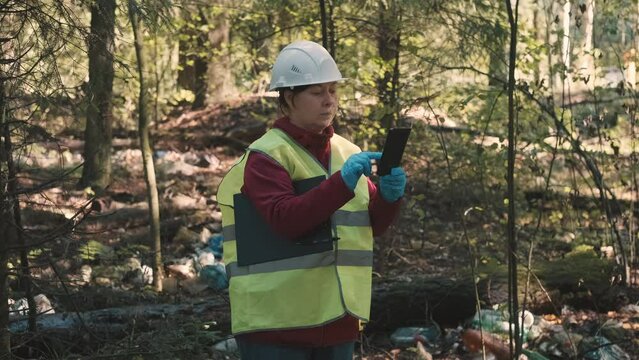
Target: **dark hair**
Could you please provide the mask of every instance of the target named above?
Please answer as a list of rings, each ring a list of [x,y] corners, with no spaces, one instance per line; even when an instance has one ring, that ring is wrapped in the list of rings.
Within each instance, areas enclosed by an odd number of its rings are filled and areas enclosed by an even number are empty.
[[[288,87],[280,88],[278,89],[279,93],[279,108],[282,113],[285,114],[284,110],[289,108],[284,95],[287,90],[292,92],[294,94],[293,95],[291,99],[294,105],[294,100],[297,94],[307,89],[310,85],[300,85],[302,86],[297,86],[292,88]]]

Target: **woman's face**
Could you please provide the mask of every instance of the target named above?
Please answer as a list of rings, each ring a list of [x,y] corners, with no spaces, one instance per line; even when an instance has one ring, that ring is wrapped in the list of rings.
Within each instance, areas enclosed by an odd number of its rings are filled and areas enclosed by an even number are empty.
[[[338,105],[337,90],[337,82],[327,83],[312,85],[295,95],[289,90],[285,95],[285,99],[288,105],[287,112],[291,122],[295,125],[311,132],[320,133],[331,124],[336,113]]]

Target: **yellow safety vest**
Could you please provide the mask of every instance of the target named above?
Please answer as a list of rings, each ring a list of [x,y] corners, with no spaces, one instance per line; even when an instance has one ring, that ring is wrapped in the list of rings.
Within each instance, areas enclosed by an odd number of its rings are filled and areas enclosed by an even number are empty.
[[[235,334],[266,330],[305,328],[326,324],[343,316],[347,313],[364,321],[368,321],[370,315],[373,247],[373,239],[368,210],[369,198],[367,178],[362,175],[355,189],[355,197],[334,213],[331,218],[334,238],[338,238],[330,251],[245,266],[238,266],[233,205],[233,196],[240,192],[244,177],[244,168],[250,151],[261,152],[279,163],[289,174],[293,182],[320,176],[328,177],[339,170],[349,156],[362,150],[337,134],[331,138],[331,155],[328,172],[310,153],[280,129],[271,129],[264,136],[252,143],[242,158],[232,167],[219,186],[217,197],[223,215],[224,258],[230,283],[229,290],[231,304],[232,332]]]

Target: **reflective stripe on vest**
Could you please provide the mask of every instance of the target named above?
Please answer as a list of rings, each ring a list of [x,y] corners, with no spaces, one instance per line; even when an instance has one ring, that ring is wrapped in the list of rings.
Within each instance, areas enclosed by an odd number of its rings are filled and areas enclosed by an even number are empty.
[[[227,274],[230,277],[244,276],[252,274],[268,273],[280,271],[307,269],[318,267],[334,265],[341,266],[361,266],[368,267],[372,266],[373,258],[373,252],[364,250],[337,250],[337,259],[334,251],[330,251],[293,258],[245,266],[238,266],[236,262],[231,263],[226,265]]]
[[[370,226],[370,217],[368,211],[353,211],[337,210],[332,217],[333,224],[337,226],[337,225],[350,226]]]

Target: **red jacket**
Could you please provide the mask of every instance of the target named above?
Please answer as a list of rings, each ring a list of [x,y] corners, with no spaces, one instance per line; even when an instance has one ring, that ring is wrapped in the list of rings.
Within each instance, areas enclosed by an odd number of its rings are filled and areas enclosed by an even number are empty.
[[[327,219],[355,195],[345,184],[339,171],[315,188],[301,195],[295,195],[292,181],[285,169],[268,157],[256,152],[251,152],[247,161],[244,174],[244,185],[241,190],[253,203],[256,208],[276,232],[288,238],[293,239],[310,231]],[[359,332],[358,320],[349,314],[340,319],[325,325],[312,328],[255,332],[238,336],[249,341],[291,345],[317,347],[328,346],[355,340]],[[293,125],[287,117],[275,121],[274,127],[283,130],[316,157],[323,166],[327,169],[330,156],[330,139],[334,133],[331,125],[321,134],[312,133]],[[382,234],[389,226],[398,213],[400,201],[388,204],[379,194],[376,186],[369,178],[368,185],[370,197],[369,208],[372,229],[375,236]]]

